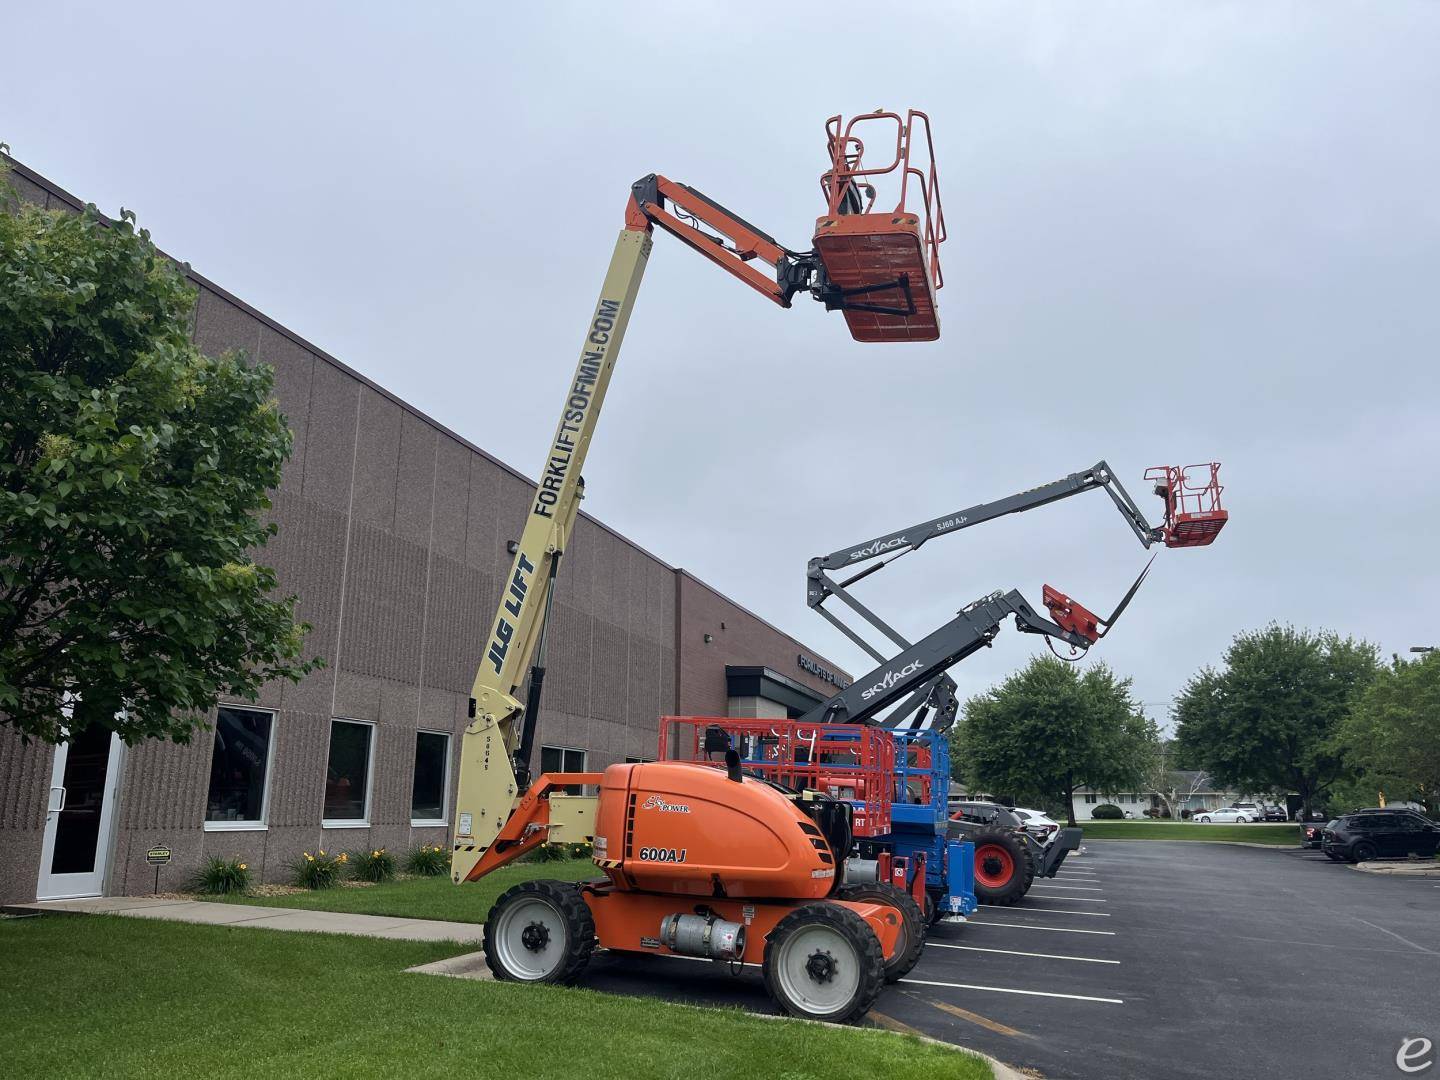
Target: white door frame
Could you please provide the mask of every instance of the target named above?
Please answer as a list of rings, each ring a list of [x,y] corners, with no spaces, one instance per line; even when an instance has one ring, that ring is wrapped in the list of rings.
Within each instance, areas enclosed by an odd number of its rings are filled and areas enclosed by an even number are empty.
[[[83,873],[50,873],[57,831],[66,796],[64,780],[69,748],[69,743],[58,744],[55,748],[50,784],[47,794],[46,816],[37,889],[37,900],[83,898],[103,895],[114,837],[114,821],[124,743],[112,732],[109,746],[94,865],[91,871]]]

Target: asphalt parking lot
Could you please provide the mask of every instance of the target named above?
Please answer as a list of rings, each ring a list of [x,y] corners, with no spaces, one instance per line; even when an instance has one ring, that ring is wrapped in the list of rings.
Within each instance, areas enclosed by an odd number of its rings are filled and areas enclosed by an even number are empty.
[[[1225,1076],[1250,1080],[1401,1076],[1394,1059],[1403,1039],[1422,1035],[1440,1045],[1440,881],[1367,875],[1308,852],[1186,842],[1099,841],[1066,863],[1055,880],[1038,882],[1020,906],[982,909],[968,925],[934,927],[922,960],[905,980],[885,990],[871,1015],[875,1023],[967,1045],[1055,1080],[1161,1080]],[[606,957],[598,956],[583,982],[596,988],[772,1012],[756,970],[733,977],[708,962]]]

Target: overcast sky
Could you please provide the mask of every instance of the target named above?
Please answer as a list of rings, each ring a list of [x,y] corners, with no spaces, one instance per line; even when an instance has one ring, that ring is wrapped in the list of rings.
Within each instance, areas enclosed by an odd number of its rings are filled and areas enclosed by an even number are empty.
[[[1129,676],[1157,721],[1195,668],[1217,660],[1234,633],[1275,619],[1362,635],[1389,651],[1437,642],[1440,282],[1440,3],[743,4],[243,4],[27,4],[8,11],[0,134],[20,160],[108,212],[133,207],[164,249],[525,473],[538,471],[634,178],[655,170],[698,187],[795,249],[810,246],[828,115],[913,106],[931,113],[949,228],[938,343],[860,346],[816,303],[781,311],[662,234],[657,242],[587,469],[587,510],[672,564],[685,567],[855,673],[870,665],[803,603],[807,557],[1108,460],[1152,512],[1140,475],[1147,465],[1221,460],[1232,522],[1213,548],[1164,552],[1125,620],[1093,653]],[[1037,604],[1043,581],[1108,612],[1146,557],[1106,498],[1097,493],[938,541],[862,585],[862,597],[918,638],[991,589],[1019,587]],[[967,695],[1004,677],[1044,644],[1009,631],[954,673]]]

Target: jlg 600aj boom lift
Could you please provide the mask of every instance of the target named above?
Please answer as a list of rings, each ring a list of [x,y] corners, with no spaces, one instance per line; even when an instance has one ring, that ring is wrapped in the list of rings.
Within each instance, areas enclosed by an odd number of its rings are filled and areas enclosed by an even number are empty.
[[[544,774],[531,784],[530,767],[544,673],[545,636],[559,560],[570,540],[582,490],[580,474],[650,251],[654,227],[669,232],[784,308],[801,292],[844,314],[852,335],[860,341],[922,341],[937,338],[938,249],[945,231],[925,114],[878,112],[826,124],[830,165],[820,180],[827,203],[808,252],[792,251],[692,188],[653,174],[634,184],[619,237],[472,691],[470,723],[463,738],[452,867],[455,882],[475,880],[550,840],[592,840],[603,879],[580,884],[538,881],[518,885],[499,898],[485,925],[485,950],[490,968],[502,979],[560,983],[576,978],[596,947],[762,964],[768,989],[781,1007],[794,1014],[828,1020],[850,1020],[866,1012],[882,984],[885,962],[900,950],[905,898],[859,902],[836,898],[837,874],[852,847],[851,806],[840,799],[808,798],[742,774],[733,754],[725,771],[683,762],[613,765],[601,773]],[[880,132],[880,164],[866,164],[862,133]],[[898,188],[898,201],[880,203],[875,183]],[[598,797],[562,794],[569,786],[599,786]],[[769,277],[751,265],[757,261],[772,267]],[[528,696],[518,699],[528,669]]]

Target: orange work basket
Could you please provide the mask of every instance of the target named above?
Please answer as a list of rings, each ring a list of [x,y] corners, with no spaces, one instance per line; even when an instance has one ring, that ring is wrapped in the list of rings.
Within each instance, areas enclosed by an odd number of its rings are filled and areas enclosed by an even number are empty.
[[[841,115],[829,118],[826,127],[831,166],[820,178],[827,201],[827,214],[817,220],[813,246],[825,272],[821,295],[828,308],[842,310],[854,339],[867,342],[926,341],[939,338],[935,294],[943,285],[937,249],[946,237],[928,116],[910,109],[903,118],[896,112],[879,110],[843,121]],[[889,151],[890,127],[894,127],[894,149],[889,161],[879,165],[865,162],[866,147],[861,132]],[[922,160],[915,162],[915,150],[923,151]],[[892,190],[877,193],[877,183]],[[888,198],[899,197],[892,207]]]

